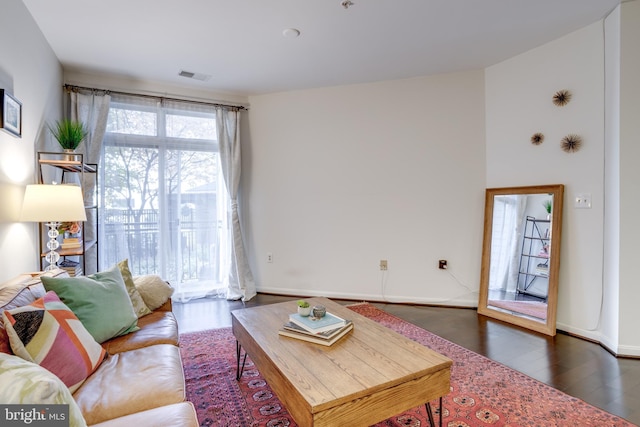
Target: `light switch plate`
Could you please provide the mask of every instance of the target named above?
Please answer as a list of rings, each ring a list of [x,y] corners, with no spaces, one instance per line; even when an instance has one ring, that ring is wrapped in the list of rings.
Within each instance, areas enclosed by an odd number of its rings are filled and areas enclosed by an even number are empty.
[[[576,194],[574,200],[574,207],[577,209],[590,209],[591,207],[591,194],[589,193],[579,193],[581,194]]]

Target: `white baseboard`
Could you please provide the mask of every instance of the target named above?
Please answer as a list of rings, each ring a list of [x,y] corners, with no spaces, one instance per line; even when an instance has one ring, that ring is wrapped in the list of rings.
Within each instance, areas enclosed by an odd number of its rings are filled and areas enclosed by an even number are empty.
[[[636,346],[627,346],[622,345],[618,346],[618,352],[616,353],[618,356],[635,357],[640,357],[640,347]]]
[[[257,292],[283,295],[298,296],[322,297],[360,301],[396,303],[408,303],[430,305],[437,305],[450,307],[471,308],[477,308],[478,299],[476,294],[473,298],[465,297],[447,300],[428,298],[421,298],[392,295],[346,293],[336,292],[327,292],[286,288],[268,287],[258,287]],[[640,347],[634,346],[621,346],[611,342],[598,331],[591,331],[573,327],[561,323],[557,323],[557,329],[578,337],[598,343],[609,351],[620,357],[640,357]]]
[[[444,299],[424,298],[392,295],[368,294],[345,293],[337,292],[327,292],[308,290],[270,287],[259,287],[257,291],[263,293],[298,296],[322,297],[360,301],[382,302],[395,303],[409,303],[429,305],[437,305],[466,308],[476,308],[478,301],[477,294],[472,297],[464,297],[453,299]]]
[[[600,332],[587,330],[582,329],[573,327],[562,323],[557,321],[556,329],[567,333],[571,335],[579,336],[579,337],[599,343],[603,343],[603,337]]]
[[[597,343],[610,352],[619,357],[640,357],[640,347],[636,346],[629,346],[619,345],[600,333],[599,331],[594,331],[577,328],[558,322],[557,325],[557,329],[574,336],[596,342]]]

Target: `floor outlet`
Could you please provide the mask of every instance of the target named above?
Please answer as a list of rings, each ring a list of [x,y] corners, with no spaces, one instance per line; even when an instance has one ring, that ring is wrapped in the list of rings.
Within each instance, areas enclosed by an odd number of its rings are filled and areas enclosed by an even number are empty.
[[[439,269],[447,269],[448,265],[448,264],[447,260],[439,260]]]

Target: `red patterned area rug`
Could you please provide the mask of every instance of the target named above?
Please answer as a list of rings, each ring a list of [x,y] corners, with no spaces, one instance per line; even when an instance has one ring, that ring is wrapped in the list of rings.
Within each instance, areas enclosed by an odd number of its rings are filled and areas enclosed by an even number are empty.
[[[459,346],[364,302],[349,308],[385,326],[454,360],[451,372],[451,392],[443,400],[443,425],[449,427],[481,426],[512,427],[586,426],[609,427],[634,426],[625,420],[601,410],[483,356]],[[185,373],[187,399],[194,404],[201,426],[247,426],[292,427],[296,424],[249,359],[240,382],[236,380],[235,340],[230,328],[218,329],[181,335],[181,351]],[[375,425],[391,427],[428,425],[426,410],[421,406]],[[437,402],[432,402],[433,408],[437,409]]]
[[[500,308],[540,319],[545,320],[547,316],[547,304],[543,302],[533,301],[521,301],[499,300],[488,300],[488,305],[491,306]]]

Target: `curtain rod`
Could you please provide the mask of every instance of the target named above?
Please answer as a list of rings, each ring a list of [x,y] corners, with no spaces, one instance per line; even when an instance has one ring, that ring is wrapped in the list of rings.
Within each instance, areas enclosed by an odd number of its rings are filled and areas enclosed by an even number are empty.
[[[245,107],[240,105],[233,105],[214,102],[199,101],[172,97],[127,92],[114,90],[93,88],[73,85],[68,84],[64,84],[64,89],[68,91],[77,91],[82,90],[96,92],[103,92],[106,94],[115,94],[119,95],[132,96],[155,99],[160,101],[165,100],[183,102],[187,102],[196,104],[205,105],[243,110],[249,110]]]

